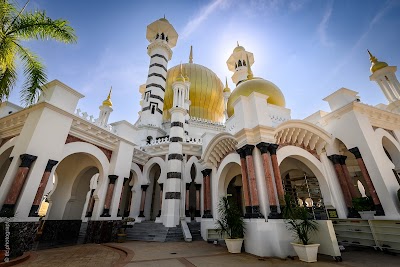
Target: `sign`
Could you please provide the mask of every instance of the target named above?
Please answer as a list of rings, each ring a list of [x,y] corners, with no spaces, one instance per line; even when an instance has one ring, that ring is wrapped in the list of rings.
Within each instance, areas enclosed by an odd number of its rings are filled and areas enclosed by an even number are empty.
[[[337,212],[337,210],[335,209],[327,209],[327,212],[329,219],[335,219],[339,218]]]

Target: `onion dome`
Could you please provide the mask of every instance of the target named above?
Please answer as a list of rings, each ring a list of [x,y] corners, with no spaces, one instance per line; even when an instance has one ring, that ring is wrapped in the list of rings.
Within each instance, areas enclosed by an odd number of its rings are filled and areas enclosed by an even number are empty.
[[[112,103],[111,98],[112,86],[111,88],[108,95],[107,99],[103,101],[103,104],[102,102],[103,106],[105,106],[112,107]]]
[[[371,73],[377,72],[376,71],[388,66],[389,65],[385,62],[382,62],[378,61],[378,59],[374,56],[373,56],[369,50],[367,50],[369,54],[370,57],[371,65],[370,69]]]

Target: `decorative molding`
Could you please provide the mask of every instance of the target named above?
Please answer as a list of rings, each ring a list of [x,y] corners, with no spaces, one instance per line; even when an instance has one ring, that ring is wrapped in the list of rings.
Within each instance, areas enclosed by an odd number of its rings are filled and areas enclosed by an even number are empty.
[[[53,167],[59,162],[54,160],[49,159],[45,169],[45,172],[51,172]]]
[[[111,150],[105,148],[92,143],[79,138],[72,135],[68,135],[66,139],[65,144],[66,144],[74,142],[83,142],[91,144],[95,146],[101,150],[106,156],[109,161],[111,160],[112,152]]]
[[[166,192],[165,195],[165,199],[181,199],[181,193],[179,192]]]
[[[167,179],[175,178],[177,179],[181,179],[182,177],[182,173],[180,172],[168,172],[167,175]]]
[[[155,54],[151,56],[151,58],[158,57],[164,59],[167,63],[168,61],[168,59],[164,56],[159,54]]]
[[[181,155],[183,154],[173,153],[168,155],[168,160],[180,160],[182,161],[183,159],[183,155]]]
[[[165,70],[167,73],[167,69],[164,65],[156,63],[154,63],[150,65],[149,68],[156,66],[161,68]]]

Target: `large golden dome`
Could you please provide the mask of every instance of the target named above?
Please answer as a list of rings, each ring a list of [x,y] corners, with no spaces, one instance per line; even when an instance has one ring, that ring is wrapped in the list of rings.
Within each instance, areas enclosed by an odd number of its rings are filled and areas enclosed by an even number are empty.
[[[271,82],[260,78],[252,78],[252,79],[241,82],[232,93],[228,100],[227,107],[227,111],[229,118],[234,114],[234,110],[233,103],[241,96],[249,96],[253,92],[257,92],[268,96],[267,103],[283,107],[285,107],[285,99],[283,94],[277,86]]]
[[[224,87],[221,81],[213,71],[203,66],[192,63],[182,64],[183,74],[185,76],[187,75],[191,84],[189,98],[191,102],[189,113],[190,116],[209,120],[216,122],[222,122],[224,115],[224,106],[223,89]],[[180,72],[180,64],[168,70],[164,102],[163,119],[170,119],[169,109],[172,107],[173,95],[172,84],[178,76]]]

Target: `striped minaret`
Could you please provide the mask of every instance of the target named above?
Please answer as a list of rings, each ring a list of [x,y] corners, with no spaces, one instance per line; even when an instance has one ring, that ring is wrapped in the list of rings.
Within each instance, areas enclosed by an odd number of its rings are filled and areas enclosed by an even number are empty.
[[[172,25],[164,17],[147,26],[146,37],[150,43],[147,48],[150,59],[150,63],[143,100],[143,105],[141,115],[141,125],[148,125],[157,127],[161,127],[166,83],[167,68],[168,62],[172,56],[172,52],[171,48],[175,47],[178,37],[178,35]]]
[[[163,224],[167,227],[174,227],[179,224],[180,214],[181,188],[183,154],[182,151],[182,145],[184,134],[185,117],[187,113],[187,103],[189,96],[190,82],[185,79],[182,73],[182,64],[180,73],[172,85],[173,91],[173,106],[169,111],[171,115],[170,142],[168,155],[167,172],[167,179],[165,187],[165,199],[163,203],[163,212],[162,216],[163,220]]]

